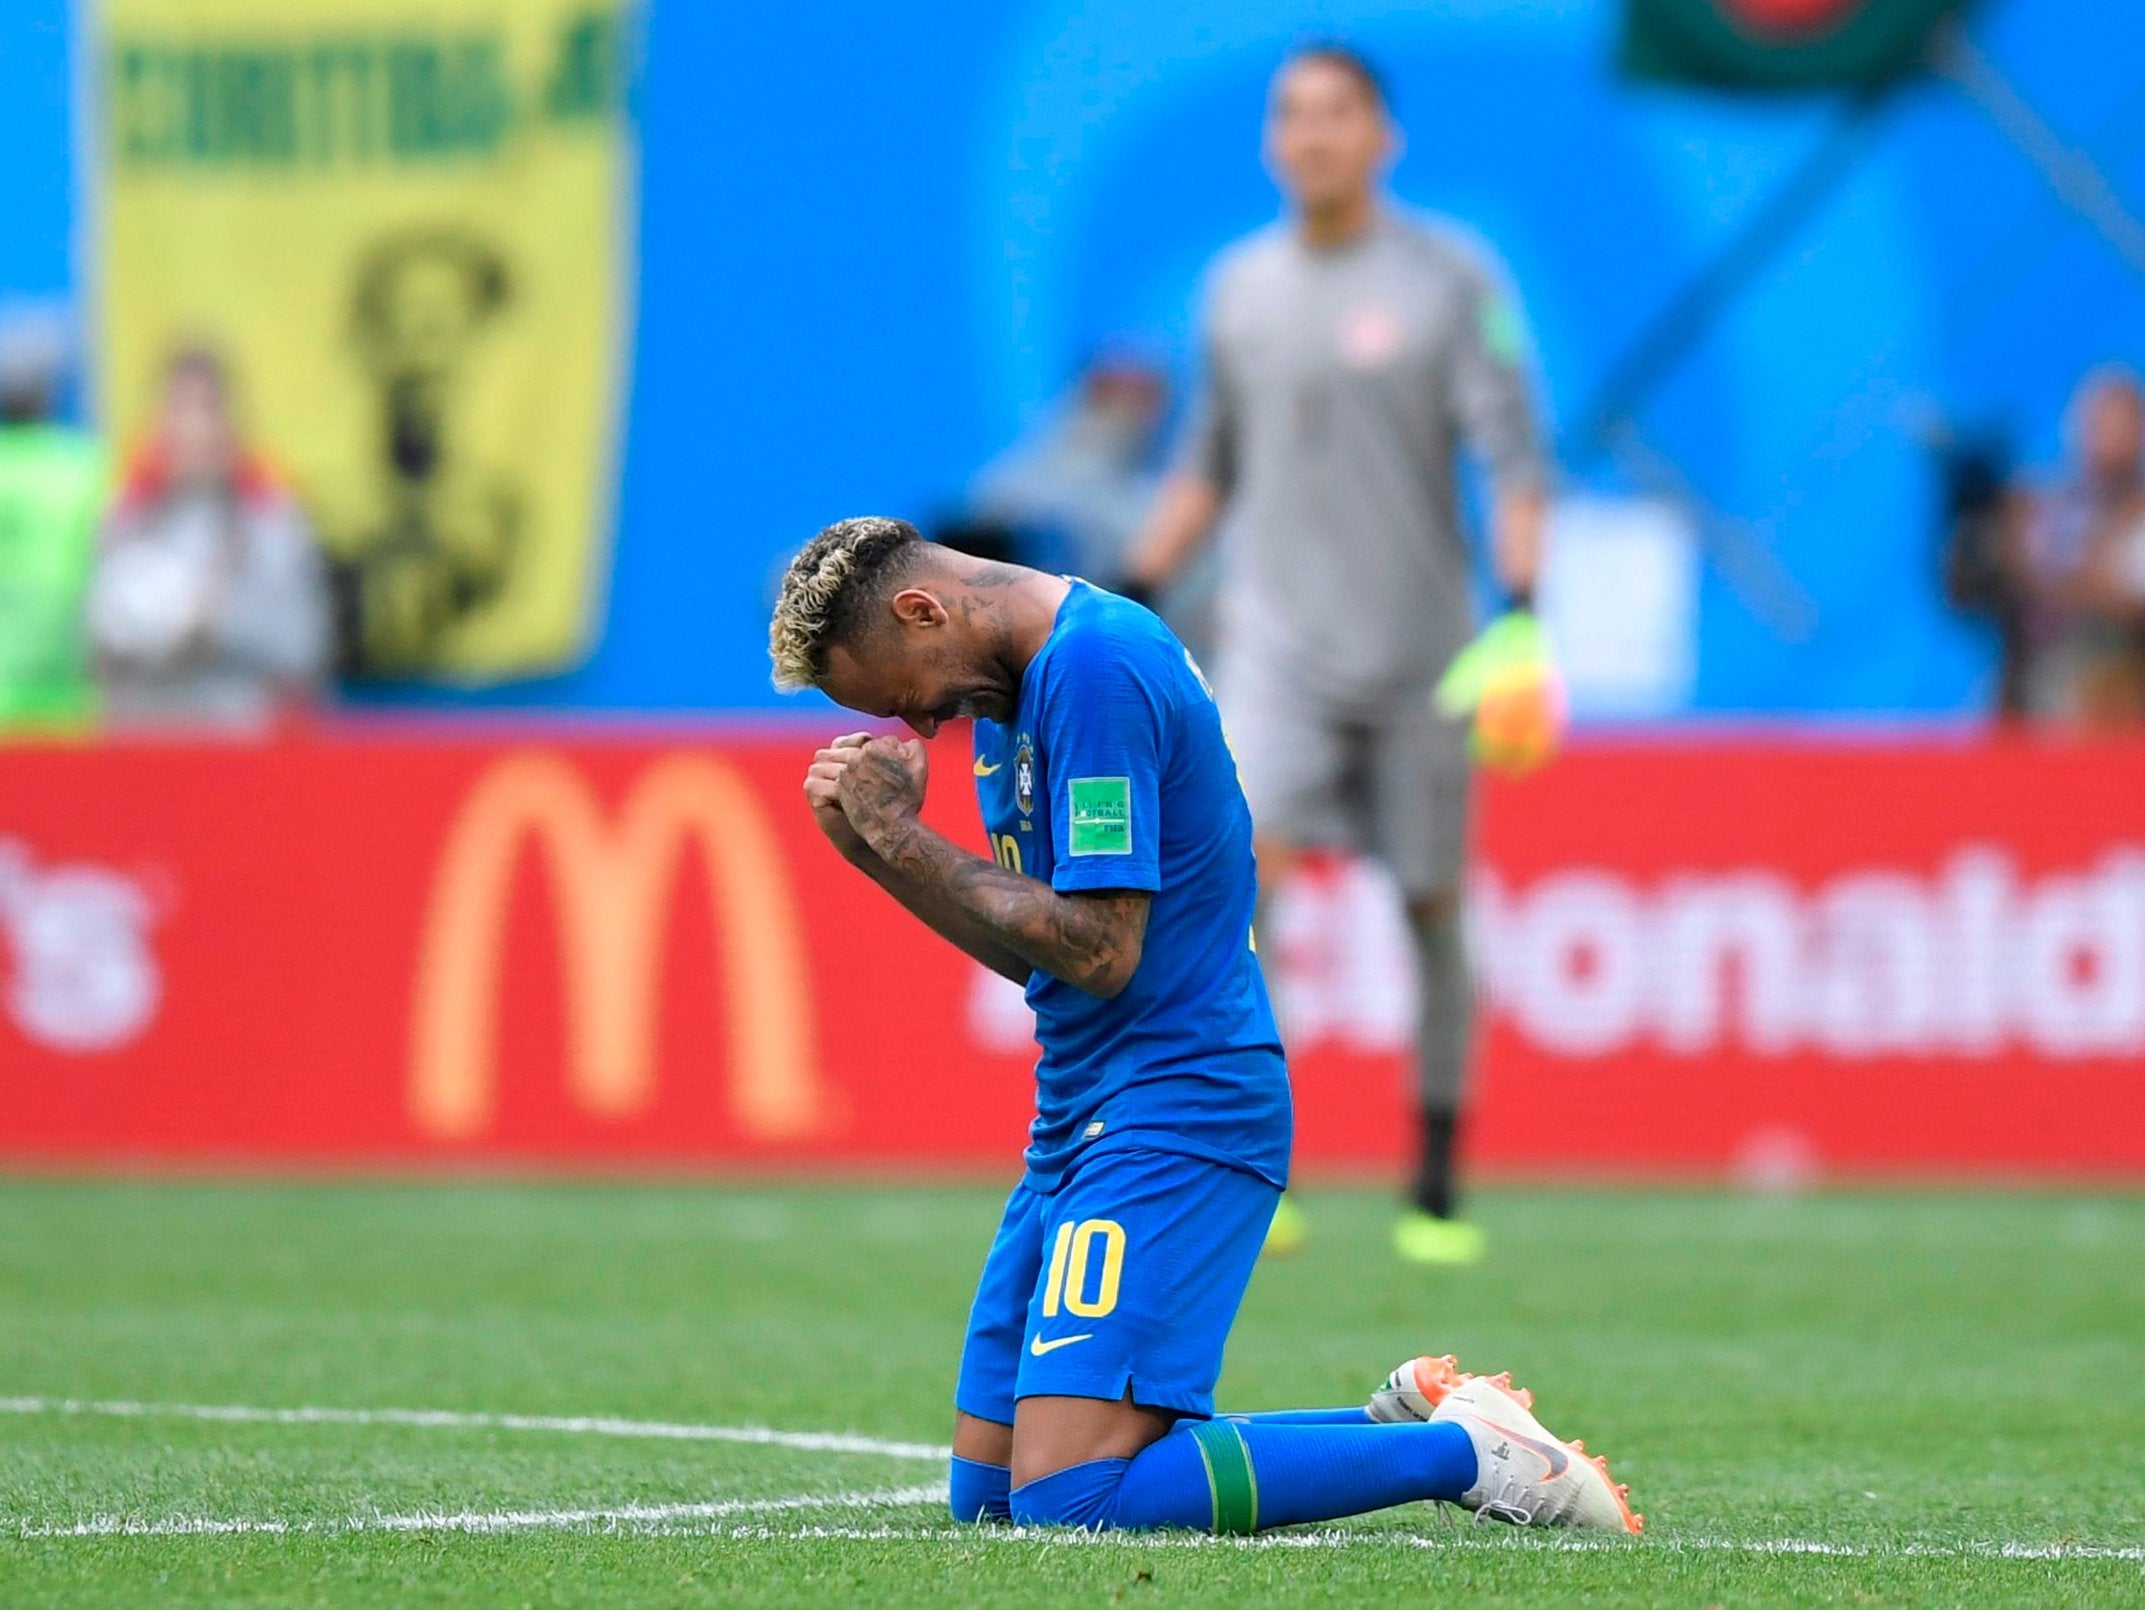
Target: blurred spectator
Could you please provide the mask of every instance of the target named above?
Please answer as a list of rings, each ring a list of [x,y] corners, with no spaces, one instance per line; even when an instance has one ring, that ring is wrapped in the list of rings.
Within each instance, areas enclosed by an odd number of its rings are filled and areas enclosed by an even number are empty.
[[[931,539],[957,552],[997,563],[1027,564],[1046,569],[1063,569],[1055,553],[1045,553],[1031,531],[998,519],[972,514],[964,510],[938,519],[929,527]]]
[[[2074,396],[2069,419],[2072,466],[2053,488],[2023,493],[2014,509],[2011,566],[2023,618],[2022,701],[2026,714],[2039,719],[2106,725],[2145,722],[2145,392],[2129,372],[2109,369],[2088,376]]]
[[[109,717],[115,724],[262,728],[283,700],[311,691],[324,673],[331,645],[324,571],[309,528],[293,498],[239,439],[224,365],[213,353],[182,351],[171,365],[155,434],[128,466],[120,498],[104,527],[90,599],[89,622]]]
[[[1166,379],[1156,367],[1131,354],[1105,352],[1090,365],[1037,428],[985,468],[975,479],[971,504],[978,517],[1055,536],[1064,544],[1070,564],[1081,574],[1104,584],[1123,571],[1125,551],[1138,533],[1156,486],[1157,432],[1167,400]]]
[[[1125,587],[1128,551],[1140,532],[1158,486],[1161,428],[1169,399],[1168,379],[1159,364],[1140,352],[1121,347],[1102,350],[1032,432],[984,468],[975,479],[963,531],[992,532],[1017,552],[1003,555],[1047,569],[1067,569],[1107,587]],[[1204,646],[1203,606],[1213,593],[1211,566],[1164,589],[1156,605],[1196,653]]]
[[[1931,448],[1939,484],[1945,597],[1960,612],[1985,617],[1995,629],[1999,652],[1998,713],[2011,718],[2025,714],[2026,621],[2012,561],[2015,495],[2009,446],[1998,433],[1960,434],[1931,411],[1921,417],[1921,435]]]
[[[94,703],[80,621],[106,475],[103,453],[93,438],[52,421],[70,347],[64,320],[51,309],[0,312],[0,732],[62,730],[86,723]]]

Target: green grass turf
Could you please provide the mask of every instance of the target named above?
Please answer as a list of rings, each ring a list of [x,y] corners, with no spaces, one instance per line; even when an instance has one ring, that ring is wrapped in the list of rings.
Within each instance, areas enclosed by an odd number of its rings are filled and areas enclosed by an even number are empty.
[[[1589,1548],[1501,1528],[1456,1528],[1421,1506],[1278,1547],[1175,1539],[1089,1542],[957,1533],[930,1504],[748,1511],[471,1533],[438,1523],[379,1531],[379,1516],[731,1503],[896,1490],[941,1479],[935,1464],[871,1454],[531,1431],[0,1412],[0,1603],[966,1604],[1383,1603],[1879,1604],[2145,1603],[2145,1559],[2080,1555],[2145,1546],[2145,1200],[2129,1197],[1843,1195],[1769,1201],[1695,1193],[1493,1192],[1481,1198],[1493,1259],[1465,1273],[1401,1271],[1385,1255],[1388,1201],[1376,1192],[1312,1191],[1310,1252],[1260,1269],[1230,1351],[1223,1404],[1246,1408],[1356,1401],[1394,1361],[1427,1347],[1518,1373],[1553,1429],[1610,1453],[1650,1520],[1644,1540]],[[970,1283],[995,1220],[998,1193],[980,1188],[451,1184],[107,1183],[37,1180],[0,1184],[0,1396],[613,1416],[940,1441]],[[315,1529],[282,1535],[25,1536],[98,1518],[278,1520]],[[2070,1548],[2058,1558],[1992,1557],[2001,1545]],[[1762,1552],[1798,1540],[1853,1550],[1837,1555]]]

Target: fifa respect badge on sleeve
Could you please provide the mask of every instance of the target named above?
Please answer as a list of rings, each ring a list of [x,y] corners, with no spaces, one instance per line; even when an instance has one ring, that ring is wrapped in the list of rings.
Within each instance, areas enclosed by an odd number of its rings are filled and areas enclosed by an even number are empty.
[[[1131,804],[1129,778],[1122,777],[1078,778],[1069,781],[1069,857],[1131,854],[1130,818]]]

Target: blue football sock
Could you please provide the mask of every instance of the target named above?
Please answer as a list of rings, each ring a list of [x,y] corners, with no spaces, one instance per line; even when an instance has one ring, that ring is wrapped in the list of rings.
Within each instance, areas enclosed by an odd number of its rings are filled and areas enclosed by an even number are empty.
[[[1094,1530],[1178,1527],[1234,1533],[1349,1516],[1421,1499],[1457,1500],[1476,1480],[1476,1458],[1466,1429],[1451,1423],[1335,1425],[1222,1420],[1183,1423],[1133,1458],[1092,1461],[1018,1487],[1009,1495],[1012,1518],[1019,1524],[1066,1524]]]
[[[1016,1525],[1067,1525],[1097,1532],[1120,1525],[1114,1514],[1119,1489],[1132,1461],[1118,1457],[1075,1465],[1010,1490],[1010,1516]],[[1191,1520],[1179,1523],[1164,1521],[1151,1524],[1202,1524]],[[1161,1440],[1174,1440],[1174,1433]]]
[[[950,1469],[950,1504],[954,1518],[957,1522],[1004,1521],[1009,1519],[1010,1470],[1005,1467],[976,1462],[953,1454]]]
[[[1285,1425],[1372,1425],[1367,1408],[1358,1405],[1345,1408],[1259,1411],[1239,1414],[1231,1413],[1221,1417],[1243,1423]]]

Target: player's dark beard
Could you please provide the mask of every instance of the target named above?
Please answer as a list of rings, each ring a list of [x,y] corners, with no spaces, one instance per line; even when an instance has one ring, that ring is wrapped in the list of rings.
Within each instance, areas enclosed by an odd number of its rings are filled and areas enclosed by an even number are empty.
[[[998,687],[988,687],[966,695],[957,701],[955,713],[961,717],[989,719],[1002,722],[1011,719],[1015,712],[1017,700]]]
[[[1016,712],[1018,699],[1018,677],[1010,672],[1007,665],[1010,654],[1010,633],[994,632],[987,656],[974,670],[968,685],[944,704],[937,713],[941,720],[960,718],[1010,721]]]

